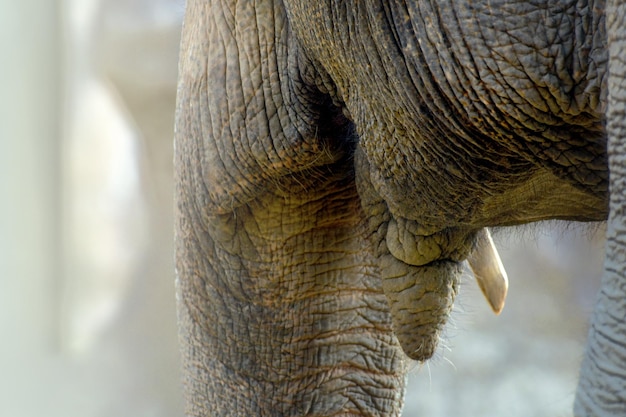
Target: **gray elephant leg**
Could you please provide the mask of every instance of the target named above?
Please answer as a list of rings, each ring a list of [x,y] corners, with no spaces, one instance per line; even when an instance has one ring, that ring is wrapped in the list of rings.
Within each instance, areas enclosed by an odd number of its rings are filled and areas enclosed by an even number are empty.
[[[582,365],[575,405],[575,415],[602,417],[626,415],[626,60],[626,6],[623,2],[613,1],[608,4],[606,16],[609,47],[609,78],[608,82],[609,100],[607,129],[610,179],[610,211],[608,225],[604,274],[596,305],[593,314],[585,358]]]

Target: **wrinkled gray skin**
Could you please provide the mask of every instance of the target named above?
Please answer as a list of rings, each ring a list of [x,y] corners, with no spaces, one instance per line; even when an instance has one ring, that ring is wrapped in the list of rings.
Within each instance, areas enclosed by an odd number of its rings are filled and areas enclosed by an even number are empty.
[[[610,219],[607,271],[583,367],[576,408],[577,415],[617,415],[626,412],[625,243],[619,231],[624,229],[624,132],[626,84],[623,4],[605,15],[605,2],[356,1],[260,0],[255,2],[188,0],[182,41],[176,141],[178,303],[188,415],[330,416],[335,415],[395,416],[401,411],[408,357],[426,361],[433,353],[457,292],[460,269],[484,227],[512,225],[552,218],[586,221]]]

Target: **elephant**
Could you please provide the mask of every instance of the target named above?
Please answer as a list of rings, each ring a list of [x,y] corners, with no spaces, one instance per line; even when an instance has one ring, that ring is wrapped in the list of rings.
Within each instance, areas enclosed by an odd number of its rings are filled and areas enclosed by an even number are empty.
[[[433,356],[457,293],[461,269],[468,262],[493,309],[499,312],[506,296],[507,279],[488,229],[551,219],[588,222],[608,220],[605,272],[592,321],[574,409],[576,416],[626,415],[626,240],[624,144],[626,124],[626,5],[616,0],[531,2],[507,0],[474,1],[292,0],[235,1],[191,0],[187,1],[180,53],[175,136],[175,225],[178,317],[187,415],[329,416],[334,415],[398,416],[402,407],[407,368]]]

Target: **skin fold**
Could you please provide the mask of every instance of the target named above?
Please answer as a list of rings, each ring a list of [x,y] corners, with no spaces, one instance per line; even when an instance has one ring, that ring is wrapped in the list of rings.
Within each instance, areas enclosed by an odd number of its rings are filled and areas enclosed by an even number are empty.
[[[181,47],[176,130],[176,254],[179,319],[188,415],[330,416],[339,415],[399,416],[409,358],[422,361],[432,357],[458,290],[459,273],[468,257],[478,274],[494,270],[478,258],[480,254],[497,257],[485,227],[513,225],[547,219],[602,221],[609,215],[606,113],[611,96],[607,91],[608,51],[603,2],[326,1],[260,0],[255,2],[188,0]],[[506,289],[506,277],[479,277],[483,283],[496,282],[484,291],[495,309],[500,308]]]

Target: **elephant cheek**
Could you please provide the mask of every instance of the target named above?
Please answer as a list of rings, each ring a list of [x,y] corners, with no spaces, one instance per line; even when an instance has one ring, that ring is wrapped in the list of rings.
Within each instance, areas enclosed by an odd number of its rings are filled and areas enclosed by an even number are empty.
[[[383,275],[382,286],[389,303],[394,331],[398,340],[404,351],[411,359],[422,361],[427,360],[434,354],[443,328],[451,311],[458,288],[458,284],[462,267],[460,263],[451,261],[438,261],[422,266],[411,266],[389,255],[381,257]]]

